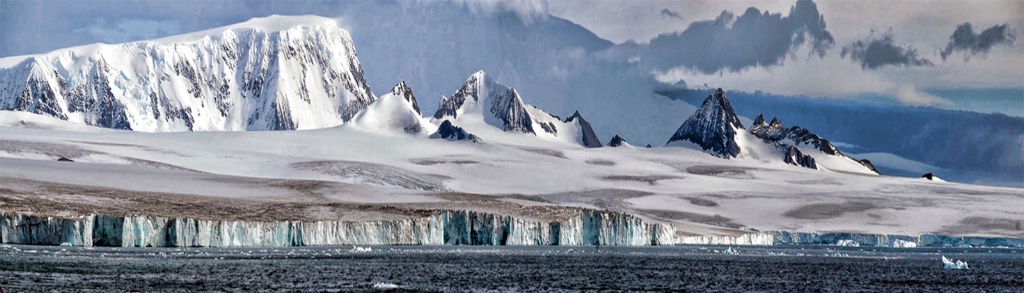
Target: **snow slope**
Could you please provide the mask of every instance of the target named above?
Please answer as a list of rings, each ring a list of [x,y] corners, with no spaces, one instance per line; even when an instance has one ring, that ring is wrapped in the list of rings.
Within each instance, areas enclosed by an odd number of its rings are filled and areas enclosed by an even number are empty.
[[[744,128],[723,90],[719,88],[714,94],[708,96],[701,105],[678,129],[668,141],[667,146],[682,147],[705,151],[719,158],[750,158],[763,161],[780,161],[784,163],[812,169],[818,169],[839,172],[876,175],[878,173],[870,167],[870,162],[863,163],[841,153],[831,143],[804,128],[796,126],[786,129],[777,118],[766,124],[760,114],[754,121],[750,132]]]
[[[437,127],[430,123],[428,119],[423,118],[417,101],[412,90],[403,81],[393,87],[390,92],[380,97],[365,109],[357,114],[349,125],[358,128],[371,132],[402,133],[417,135],[427,135],[435,132]]]
[[[215,29],[155,40],[120,44],[96,44],[65,49],[38,55],[0,58],[0,110],[24,111],[102,127],[152,132],[159,131],[261,130],[308,129],[335,126],[346,122],[375,99],[365,81],[351,37],[331,19],[314,16],[269,16]]]
[[[640,148],[590,148],[508,132],[477,143],[366,131],[350,126],[314,130],[278,132],[207,132],[147,133],[98,129],[84,131],[77,125],[34,114],[0,111],[0,180],[2,187],[0,212],[67,219],[89,215],[182,217],[195,220],[266,221],[362,221],[372,225],[422,218],[436,211],[466,210],[512,217],[521,224],[555,221],[568,225],[587,219],[609,224],[620,223],[633,234],[621,234],[602,243],[634,243],[659,234],[650,229],[671,229],[675,235],[739,236],[761,231],[834,232],[916,235],[929,234],[1024,237],[1019,225],[1023,190],[880,176],[869,176],[792,167],[780,161],[741,156],[726,160],[693,149],[674,147]],[[633,220],[610,214],[597,214],[581,219],[582,208],[637,217]],[[68,157],[76,162],[56,162],[57,157]],[[563,239],[585,239],[568,234]],[[598,238],[613,234],[592,234]]]

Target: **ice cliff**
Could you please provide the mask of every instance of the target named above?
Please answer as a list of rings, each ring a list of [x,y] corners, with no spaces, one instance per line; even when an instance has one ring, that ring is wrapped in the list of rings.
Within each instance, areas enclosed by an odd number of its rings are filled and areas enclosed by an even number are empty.
[[[0,214],[0,239],[3,243],[49,245],[148,247],[195,247],[298,246],[331,245],[605,245],[613,246],[670,245],[675,243],[673,226],[646,222],[632,215],[605,211],[583,210],[565,220],[549,222],[471,211],[437,211],[426,217],[383,221],[251,221],[225,220],[201,220],[185,218],[138,216],[121,217],[94,215],[71,218],[61,218],[11,214]]]
[[[877,234],[760,232],[734,236],[676,236],[674,226],[670,224],[652,223],[628,214],[593,210],[582,210],[565,219],[549,222],[474,211],[436,211],[424,217],[399,220],[361,221],[273,221],[205,220],[184,218],[141,216],[112,216],[94,215],[71,218],[62,218],[0,213],[0,242],[10,244],[142,247],[255,247],[342,245],[572,245],[633,246],[686,244],[709,245],[823,245],[852,244],[877,247],[1024,247],[1024,239],[991,237],[960,237],[937,235],[910,236]]]

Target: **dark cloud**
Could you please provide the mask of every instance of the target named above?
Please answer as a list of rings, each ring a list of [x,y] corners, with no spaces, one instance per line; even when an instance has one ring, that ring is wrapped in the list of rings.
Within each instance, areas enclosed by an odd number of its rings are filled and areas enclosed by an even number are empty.
[[[683,19],[678,12],[673,11],[669,9],[666,8],[661,10],[661,13],[660,11],[661,16],[666,17],[678,19]]]
[[[983,31],[979,34],[975,34],[970,23],[963,23],[957,27],[950,37],[950,41],[940,53],[943,60],[956,51],[961,51],[965,53],[965,59],[972,55],[986,54],[992,47],[1000,44],[1011,45],[1015,42],[1016,35],[1015,31],[1006,24],[996,25]]]
[[[661,69],[683,66],[710,74],[727,69],[737,71],[751,67],[767,67],[780,64],[787,56],[793,54],[801,45],[808,44],[813,55],[823,57],[834,44],[833,36],[827,31],[825,22],[815,3],[809,0],[799,0],[791,9],[788,16],[777,13],[762,12],[754,7],[749,8],[741,15],[737,16],[725,10],[714,20],[693,22],[682,32],[658,36],[650,42],[645,60],[650,66]]]
[[[934,64],[929,60],[919,57],[916,49],[895,44],[894,39],[891,33],[887,33],[878,39],[873,37],[867,40],[860,40],[842,48],[841,53],[843,59],[848,57],[852,60],[860,63],[863,69],[878,69],[887,66],[929,66]]]

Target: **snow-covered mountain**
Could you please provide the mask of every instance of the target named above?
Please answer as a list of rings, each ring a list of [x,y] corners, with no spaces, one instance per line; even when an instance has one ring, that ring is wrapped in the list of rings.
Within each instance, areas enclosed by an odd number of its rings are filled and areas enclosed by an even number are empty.
[[[689,117],[678,129],[668,141],[668,145],[684,144],[688,142],[694,144],[716,156],[724,158],[736,158],[741,151],[737,136],[746,131],[721,88],[713,94],[708,96],[694,114]]]
[[[756,118],[749,133],[742,125],[722,89],[718,89],[714,94],[708,96],[694,114],[689,117],[670,139],[667,145],[674,146],[693,147],[725,159],[747,157],[765,161],[772,161],[781,158],[783,163],[809,168],[861,174],[878,174],[869,161],[859,161],[841,153],[827,140],[802,127],[796,126],[786,129],[779,119],[775,118],[770,123],[766,123],[761,115]]]
[[[310,129],[339,125],[349,120],[375,99],[366,82],[350,35],[331,19],[313,16],[270,16],[219,28],[149,41],[118,44],[96,44],[60,50],[44,54],[0,59],[0,109],[31,112],[96,126],[144,131],[264,130]]]
[[[543,139],[574,143],[589,147],[599,147],[600,145],[589,123],[577,112],[564,122],[558,117],[524,102],[517,90],[497,82],[482,71],[478,71],[469,77],[460,89],[449,97],[442,97],[438,109],[433,116],[432,122],[446,121],[479,135],[496,129],[504,132],[530,134]]]
[[[816,159],[808,154],[815,154],[819,157],[827,156],[837,162],[852,166],[851,161],[873,173],[878,173],[869,160],[858,160],[842,153],[826,139],[821,137],[807,129],[799,126],[793,126],[787,129],[778,118],[774,116],[770,123],[765,122],[763,116],[759,114],[753,122],[750,133],[759,138],[764,142],[777,148],[785,154],[785,162],[791,164],[813,169],[817,169]]]
[[[413,134],[429,134],[434,132],[436,127],[422,116],[418,103],[411,89],[403,81],[393,87],[389,93],[383,95],[354,117],[349,125],[373,132],[395,132]]]

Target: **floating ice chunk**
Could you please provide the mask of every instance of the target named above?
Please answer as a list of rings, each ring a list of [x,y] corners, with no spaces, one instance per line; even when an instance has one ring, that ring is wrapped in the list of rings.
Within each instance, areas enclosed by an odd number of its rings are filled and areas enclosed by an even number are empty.
[[[353,246],[353,247],[350,251],[350,252],[363,253],[368,252],[372,252],[372,248],[371,247],[367,247]]]
[[[897,248],[915,248],[917,247],[917,243],[912,241],[908,241],[900,239],[897,239],[893,242],[892,247]]]
[[[949,259],[944,256],[942,256],[942,260],[944,267],[944,269],[950,270],[955,269],[969,269],[968,264],[968,263],[963,261],[957,260],[954,262],[953,260]]]
[[[395,284],[391,283],[383,282],[378,282],[373,285],[373,289],[386,290],[399,289],[399,286]]]
[[[853,240],[847,239],[841,239],[843,240],[838,240],[835,245],[838,246],[858,247],[861,245],[857,242]]]
[[[68,242],[64,242],[60,243],[60,246],[72,246],[72,244]]]
[[[730,247],[729,246],[726,250],[722,251],[722,254],[727,255],[737,255],[738,253],[738,252],[734,250]]]

